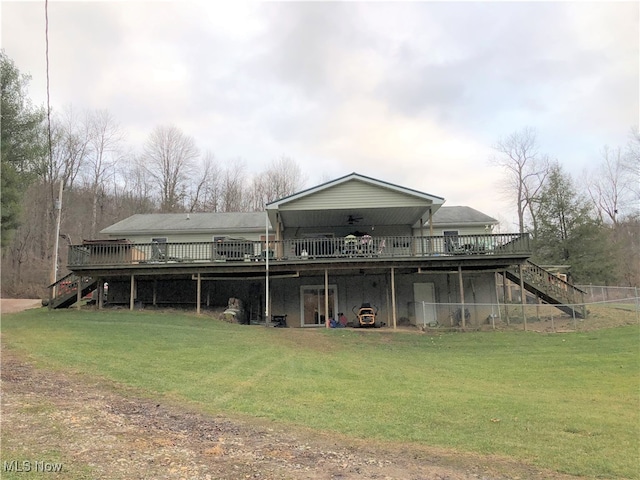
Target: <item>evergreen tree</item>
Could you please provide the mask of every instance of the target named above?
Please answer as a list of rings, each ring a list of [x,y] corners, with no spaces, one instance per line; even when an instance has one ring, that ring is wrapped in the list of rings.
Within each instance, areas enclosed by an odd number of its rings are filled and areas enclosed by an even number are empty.
[[[615,257],[610,236],[610,230],[599,221],[593,213],[591,204],[585,197],[579,194],[571,177],[557,163],[552,166],[546,182],[537,200],[538,232],[534,242],[534,261],[544,265],[569,265],[573,283],[589,283],[610,284],[616,280]]]
[[[2,50],[0,56],[1,96],[1,120],[0,124],[1,142],[1,208],[2,234],[1,238],[2,246],[6,246],[11,234],[19,224],[20,208],[21,199],[29,184],[42,166],[42,161],[47,152],[43,126],[45,115],[44,108],[34,108],[26,95],[29,77],[20,73],[14,63]]]

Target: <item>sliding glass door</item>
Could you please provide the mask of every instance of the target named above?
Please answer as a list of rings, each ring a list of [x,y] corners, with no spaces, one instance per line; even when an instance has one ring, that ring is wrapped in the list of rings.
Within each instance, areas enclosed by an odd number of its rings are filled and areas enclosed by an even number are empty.
[[[305,327],[310,326],[324,326],[326,321],[325,302],[325,289],[324,285],[310,285],[301,287],[301,326]],[[329,319],[335,318],[337,310],[337,290],[336,285],[329,285],[328,292],[328,302],[329,308],[328,315]]]

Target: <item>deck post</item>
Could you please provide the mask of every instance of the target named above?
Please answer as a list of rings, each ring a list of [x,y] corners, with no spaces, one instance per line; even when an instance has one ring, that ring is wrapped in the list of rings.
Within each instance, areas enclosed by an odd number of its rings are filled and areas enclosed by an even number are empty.
[[[525,332],[527,329],[527,323],[525,307],[526,303],[526,296],[524,288],[523,269],[522,264],[519,264],[518,269],[519,267],[520,287],[521,303],[523,322]]]
[[[392,308],[392,312],[393,328],[396,329],[397,327],[397,321],[396,302],[395,279],[395,268],[391,266],[391,292]]]
[[[497,270],[494,274],[495,291],[496,295],[497,311],[499,320],[502,321],[499,298],[498,279],[498,274]]]
[[[99,279],[98,277],[97,288],[97,307],[99,310],[103,309],[104,301],[104,279],[100,277]]]
[[[433,231],[433,223],[432,218],[433,210],[431,206],[429,209],[429,234],[432,238],[434,234]]]
[[[201,311],[201,276],[200,272],[198,272],[197,277],[197,302],[196,311],[197,315],[200,315]]]
[[[153,283],[152,302],[153,306],[155,307],[157,304],[157,278],[155,278]]]
[[[82,291],[83,277],[79,276],[77,280],[76,304],[76,309],[80,309],[81,305],[80,304],[82,297]]]
[[[464,293],[464,285],[463,283],[462,268],[460,264],[458,267],[459,286],[460,290],[460,299],[461,309],[460,307],[461,314],[462,328],[466,328],[465,308]]]
[[[135,277],[132,273],[130,279],[130,310],[132,311],[134,310],[134,306],[135,284]]]
[[[507,270],[505,269],[502,274],[503,278],[503,294],[504,296],[503,301],[505,308],[505,312],[506,324],[510,326],[510,323],[508,311],[508,304],[511,299],[510,298],[510,294],[508,298],[508,296],[507,289],[508,291],[507,282],[508,282],[507,275]],[[509,289],[509,294],[510,292],[510,287]]]
[[[324,299],[325,321],[325,328],[330,328],[329,311],[329,298],[328,275],[328,271],[326,268],[324,271]]]
[[[265,327],[269,327],[269,304],[270,300],[269,263],[269,223],[268,212],[266,208],[266,201],[265,203]]]

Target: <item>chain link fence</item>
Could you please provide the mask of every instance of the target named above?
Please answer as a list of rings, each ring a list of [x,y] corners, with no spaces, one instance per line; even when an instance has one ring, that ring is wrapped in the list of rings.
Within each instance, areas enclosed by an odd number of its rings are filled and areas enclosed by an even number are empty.
[[[639,287],[625,287],[605,286],[583,285],[577,285],[575,286],[585,292],[585,302],[591,303],[624,302],[628,302],[638,298],[639,291]]]
[[[419,302],[414,305],[415,314],[409,323],[424,331],[518,330],[522,330],[555,333],[574,331],[582,331],[634,324],[640,324],[640,299],[634,290],[621,287],[618,291],[609,286],[609,291],[604,292],[606,300],[602,300],[602,290],[594,291],[594,295],[585,296],[585,304],[571,304],[553,305],[542,303],[534,297],[527,296],[524,305],[521,301],[490,303],[437,303]]]

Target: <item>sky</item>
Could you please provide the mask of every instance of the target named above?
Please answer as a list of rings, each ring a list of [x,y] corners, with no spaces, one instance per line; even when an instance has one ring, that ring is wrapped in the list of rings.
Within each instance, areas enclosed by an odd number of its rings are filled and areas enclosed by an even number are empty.
[[[602,148],[626,145],[631,128],[639,124],[640,2],[397,2],[101,1],[50,1],[48,7],[50,98],[52,109],[108,110],[121,126],[132,149],[140,151],[154,127],[174,125],[193,138],[202,152],[211,152],[220,164],[241,159],[250,174],[265,170],[270,162],[284,156],[294,160],[307,178],[306,188],[354,172],[446,198],[446,205],[468,205],[502,221],[507,230],[514,225],[515,207],[500,191],[504,171],[490,162],[497,141],[528,126],[536,130],[539,152],[559,161],[575,178],[601,161]],[[45,8],[44,1],[0,2],[2,47],[21,72],[32,76],[28,94],[36,105],[46,105]]]

